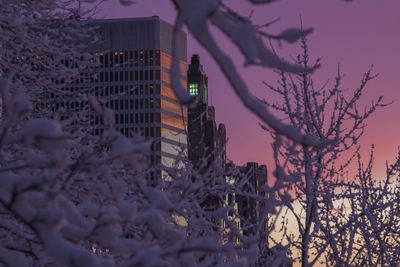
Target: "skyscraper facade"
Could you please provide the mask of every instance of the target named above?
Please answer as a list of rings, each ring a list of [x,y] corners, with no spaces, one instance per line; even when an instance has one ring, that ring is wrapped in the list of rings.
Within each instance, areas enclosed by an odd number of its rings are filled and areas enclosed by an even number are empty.
[[[265,223],[265,218],[264,213],[265,207],[264,202],[258,200],[254,198],[246,196],[237,195],[236,200],[238,204],[238,212],[240,216],[241,220],[241,227],[245,235],[250,235],[254,234],[259,228],[259,226]],[[264,198],[266,197],[265,187],[267,184],[267,167],[264,165],[260,165],[255,162],[248,162],[245,166],[241,167],[241,172],[245,177],[247,182],[246,186],[245,191],[252,192],[257,195]]]
[[[226,132],[224,124],[220,124],[217,126],[215,119],[215,108],[208,103],[208,78],[200,62],[200,57],[196,54],[191,57],[191,61],[187,73],[187,86],[189,94],[195,97],[195,101],[188,109],[188,153],[189,159],[195,168],[203,172],[209,168],[212,164],[219,165],[222,169],[226,161]]]
[[[257,242],[258,242],[259,255],[252,266],[257,267],[266,266],[265,261],[268,253],[271,253],[268,248],[266,237],[267,217],[266,212],[265,201],[261,201],[267,198],[266,192],[267,178],[267,167],[264,165],[260,165],[255,162],[248,162],[245,166],[241,167],[241,171],[247,182],[244,186],[243,190],[250,195],[236,195],[236,199],[240,221],[240,227],[244,235],[251,236],[259,234],[260,236]],[[257,195],[261,200],[254,197],[250,197],[251,194]]]
[[[144,18],[116,19],[110,19],[89,21],[88,24],[96,27],[99,39],[95,44],[91,45],[88,52],[95,55],[100,63],[95,72],[98,77],[79,81],[68,85],[71,91],[87,88],[106,106],[114,111],[115,119],[115,128],[123,134],[128,137],[138,134],[154,140],[151,155],[149,159],[151,166],[160,163],[167,167],[172,167],[179,153],[187,150],[187,139],[185,126],[187,118],[187,109],[179,103],[171,87],[170,71],[172,62],[172,52],[173,26],[161,20],[156,16]],[[181,82],[186,86],[186,33],[180,33],[177,40],[181,49],[177,52],[181,71]],[[98,135],[105,131],[99,115],[92,112],[90,118],[94,133]]]

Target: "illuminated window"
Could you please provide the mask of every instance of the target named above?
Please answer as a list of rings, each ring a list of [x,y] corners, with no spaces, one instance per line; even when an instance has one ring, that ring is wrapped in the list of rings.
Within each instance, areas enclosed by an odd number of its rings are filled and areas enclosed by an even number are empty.
[[[190,83],[189,86],[189,94],[192,95],[198,95],[198,84],[196,83]]]

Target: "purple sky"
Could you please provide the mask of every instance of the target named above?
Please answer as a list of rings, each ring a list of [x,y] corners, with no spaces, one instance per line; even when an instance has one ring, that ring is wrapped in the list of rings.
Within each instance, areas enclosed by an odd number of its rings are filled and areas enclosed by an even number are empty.
[[[252,7],[243,0],[230,0],[225,2],[230,4],[243,15],[247,15],[254,9],[253,20],[260,25],[280,16],[280,21],[269,28],[270,32],[277,33],[289,26],[299,27],[299,15],[302,15],[304,27],[314,27],[315,31],[309,38],[309,42],[311,58],[323,57],[322,66],[317,72],[315,78],[317,84],[322,84],[326,79],[334,77],[339,62],[345,77],[343,87],[352,89],[358,85],[363,73],[373,64],[376,72],[380,74],[378,78],[370,83],[363,103],[368,104],[379,95],[383,95],[387,102],[394,101],[392,105],[378,111],[368,122],[368,127],[361,143],[366,160],[371,145],[375,143],[376,174],[384,174],[384,161],[393,161],[400,143],[400,124],[397,118],[400,113],[400,0],[355,0],[350,3],[339,0],[282,0],[270,5]],[[209,77],[209,87],[212,103],[216,108],[216,120],[226,125],[229,139],[227,156],[238,164],[254,161],[271,165],[270,138],[257,124],[258,119],[243,107],[214,62],[198,44],[188,35],[188,58],[194,53],[199,54],[203,65]],[[172,23],[175,15],[174,8],[169,0],[137,0],[135,5],[127,7],[116,4],[116,0],[103,3],[99,16],[107,18],[130,17],[139,17],[157,15],[165,21]],[[274,82],[277,78],[269,69],[255,68],[242,69],[243,59],[238,52],[222,35],[218,40],[227,52],[233,56],[237,65],[241,69],[248,85],[255,94],[262,98],[270,97],[261,81]],[[277,49],[278,53],[286,58],[297,55],[299,46],[286,44]]]

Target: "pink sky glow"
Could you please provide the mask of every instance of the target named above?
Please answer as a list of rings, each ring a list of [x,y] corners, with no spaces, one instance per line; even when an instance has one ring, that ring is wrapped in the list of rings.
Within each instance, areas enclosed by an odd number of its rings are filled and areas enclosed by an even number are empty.
[[[340,0],[282,0],[270,5],[260,6],[252,6],[243,0],[230,0],[225,2],[232,5],[241,15],[249,15],[254,8],[253,21],[258,24],[263,24],[279,17],[280,21],[269,27],[268,31],[276,34],[287,27],[298,27],[301,13],[304,27],[314,27],[315,31],[309,38],[309,42],[311,58],[323,57],[322,66],[315,75],[315,80],[320,86],[329,78],[333,80],[339,62],[345,77],[343,86],[351,90],[357,86],[364,72],[372,65],[379,77],[370,82],[366,93],[363,98],[363,104],[368,104],[378,96],[383,95],[386,102],[395,101],[392,105],[376,112],[368,121],[366,132],[361,141],[363,155],[366,162],[371,144],[375,144],[375,174],[384,175],[384,164],[386,160],[393,161],[400,144],[400,125],[398,118],[400,111],[400,1],[390,0],[355,0],[351,3]],[[216,107],[216,120],[226,125],[229,139],[228,148],[228,157],[238,164],[242,164],[248,161],[255,161],[271,166],[270,136],[258,126],[258,119],[243,106],[212,59],[189,35],[188,40],[188,61],[193,53],[199,54],[203,65],[209,77],[209,87],[212,105]],[[174,22],[175,10],[170,0],[137,0],[136,4],[128,7],[117,4],[115,0],[102,3],[98,16],[106,18],[141,17],[156,15],[170,23]],[[243,59],[238,52],[224,37],[219,35],[218,40],[224,48],[235,60],[236,64],[246,78],[246,82],[254,94],[261,98],[270,97],[261,81],[274,83],[278,77],[270,70],[256,67],[243,68]],[[289,59],[300,51],[298,45],[283,44],[276,52]]]

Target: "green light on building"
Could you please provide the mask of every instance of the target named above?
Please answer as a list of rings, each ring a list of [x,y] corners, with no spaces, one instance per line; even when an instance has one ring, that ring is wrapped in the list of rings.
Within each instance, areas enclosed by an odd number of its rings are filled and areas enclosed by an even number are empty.
[[[198,84],[196,83],[190,83],[189,86],[189,95],[198,95]]]

